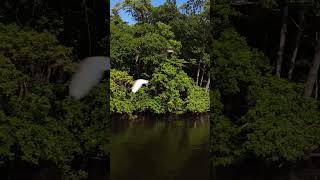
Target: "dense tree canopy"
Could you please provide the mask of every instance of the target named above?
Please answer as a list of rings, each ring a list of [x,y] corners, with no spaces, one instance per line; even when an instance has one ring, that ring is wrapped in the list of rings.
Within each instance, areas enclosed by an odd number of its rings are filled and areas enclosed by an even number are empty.
[[[1,144],[0,149],[1,168],[19,168],[19,162],[23,161],[29,166],[34,167],[52,164],[61,171],[65,179],[77,179],[86,178],[86,168],[85,162],[88,157],[104,157],[108,154],[109,120],[109,108],[107,92],[109,83],[105,80],[99,85],[84,99],[77,101],[68,96],[68,87],[70,78],[77,66],[79,59],[93,55],[108,55],[108,34],[106,1],[93,2],[65,1],[29,1],[5,1],[0,3],[0,119],[0,140]],[[73,165],[75,161],[82,165],[77,167]]]
[[[122,4],[118,4],[113,10],[113,14],[111,18],[111,40],[110,38],[111,47],[110,51],[111,57],[111,81],[110,108],[112,113],[150,112],[155,114],[174,113],[178,114],[188,112],[194,112],[199,113],[209,111],[209,97],[208,90],[210,82],[209,75],[209,50],[207,40],[211,33],[204,27],[209,27],[208,6],[205,1],[196,4],[195,1],[188,1],[179,9],[174,1],[167,1],[162,5],[158,7],[153,7],[150,1],[138,1],[126,1]],[[140,78],[150,80],[150,86],[144,87],[135,94],[129,92],[134,80]],[[118,12],[119,8],[122,8],[132,15],[137,22],[133,25],[129,25],[121,20]],[[192,6],[197,6],[202,11],[186,11]]]
[[[66,96],[68,92],[68,83],[67,78],[73,72],[75,65],[72,61],[71,48],[60,45],[55,36],[48,33],[39,33],[31,30],[27,30],[14,25],[8,25],[0,24],[0,39],[1,43],[0,48],[0,62],[1,78],[0,82],[1,114],[1,151],[0,155],[3,161],[14,160],[23,160],[28,162],[37,164],[41,161],[51,161],[57,164],[57,165],[70,162],[76,154],[107,153],[107,149],[102,149],[107,141],[105,132],[107,117],[106,89],[107,84],[103,83],[97,87],[87,98],[82,101],[76,101]],[[105,112],[100,110],[105,108]]]
[[[254,158],[259,160],[280,163],[299,160],[318,148],[319,144],[320,132],[317,126],[320,116],[318,108],[318,78],[316,66],[318,59],[317,39],[314,35],[318,28],[315,22],[318,10],[316,4],[311,6],[307,1],[301,4],[291,1],[286,3],[281,1],[262,1],[258,2],[234,1],[225,1],[213,1],[211,8],[212,13],[211,21],[213,40],[211,55],[211,74],[212,78],[211,109],[212,113],[211,124],[211,150],[215,165],[230,165],[250,158]],[[309,83],[311,75],[315,76],[311,86],[311,94],[306,95],[305,90],[310,88]],[[306,17],[307,21],[301,24],[302,9],[309,13]],[[291,21],[286,20],[288,14],[284,13],[288,7]],[[302,37],[299,28],[304,28]],[[286,74],[291,71],[291,75]]]

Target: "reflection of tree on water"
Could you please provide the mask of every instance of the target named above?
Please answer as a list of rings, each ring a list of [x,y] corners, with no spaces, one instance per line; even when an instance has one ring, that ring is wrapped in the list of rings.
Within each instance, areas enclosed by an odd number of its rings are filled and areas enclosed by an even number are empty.
[[[196,127],[204,125],[206,123],[207,123],[205,118],[201,116],[200,117],[200,118],[192,123],[195,125],[192,127],[196,128]]]

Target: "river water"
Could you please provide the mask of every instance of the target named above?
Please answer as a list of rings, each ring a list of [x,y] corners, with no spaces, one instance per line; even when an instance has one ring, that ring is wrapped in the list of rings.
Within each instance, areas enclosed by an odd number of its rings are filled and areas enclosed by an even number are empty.
[[[209,160],[208,156],[209,142],[209,115],[181,115],[179,116],[169,116],[165,117],[143,116],[139,117],[133,120],[117,118],[112,119],[111,157],[111,167],[110,180],[140,180],[144,179],[153,180],[193,180],[198,179],[205,180],[209,180]]]

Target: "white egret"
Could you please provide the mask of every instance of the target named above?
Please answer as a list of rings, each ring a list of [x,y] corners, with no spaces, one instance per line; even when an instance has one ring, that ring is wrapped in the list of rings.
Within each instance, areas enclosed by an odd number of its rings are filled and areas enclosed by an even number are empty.
[[[147,86],[149,82],[148,80],[141,79],[139,79],[135,81],[133,86],[132,87],[132,92],[134,93],[138,91],[142,86],[142,85],[146,84]]]
[[[70,96],[74,97],[76,99],[80,99],[86,95],[90,90],[93,87],[98,84],[101,79],[103,76],[104,72],[110,69],[110,61],[109,57],[100,56],[97,56],[93,57],[89,57],[84,59],[80,64],[77,71],[73,77],[72,78],[71,83],[69,89]]]

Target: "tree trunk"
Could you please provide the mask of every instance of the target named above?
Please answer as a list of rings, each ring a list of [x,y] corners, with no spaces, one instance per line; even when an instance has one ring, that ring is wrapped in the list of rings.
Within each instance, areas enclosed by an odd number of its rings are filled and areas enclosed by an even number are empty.
[[[315,99],[318,99],[318,95],[319,83],[318,78],[315,83],[316,87],[315,88]]]
[[[206,86],[206,90],[208,93],[210,86],[210,74],[208,74],[208,78]]]
[[[34,65],[35,64],[31,64],[30,68],[31,72],[31,76],[34,77],[35,74]]]
[[[50,66],[49,64],[47,67],[47,71],[46,82],[49,82],[50,80],[51,75],[52,71],[51,67]]]
[[[91,40],[91,36],[90,27],[88,15],[87,9],[86,0],[83,0],[82,4],[84,9],[85,16],[85,20],[87,27],[88,43],[88,50],[89,48],[88,52],[88,56],[91,56],[92,52]]]
[[[42,82],[42,83],[46,81],[46,71],[45,66],[42,66],[41,78],[40,82]]]
[[[316,81],[318,75],[318,71],[320,62],[320,40],[317,40],[317,44],[315,49],[315,53],[313,61],[309,71],[306,83],[305,82],[304,96],[310,97],[312,94],[313,89],[315,81]]]
[[[292,79],[293,71],[295,67],[295,64],[298,51],[301,37],[303,33],[303,30],[299,28],[303,27],[302,26],[304,21],[304,10],[301,10],[299,13],[299,24],[298,31],[296,37],[295,45],[294,50],[291,57],[289,70],[288,73],[288,79],[290,80]]]
[[[205,72],[205,66],[206,68],[205,64],[203,68],[202,70],[203,70],[200,82],[200,86],[202,86],[203,82],[203,80]]]
[[[283,15],[282,26],[280,34],[280,40],[279,49],[277,53],[276,68],[276,76],[279,77],[280,77],[281,73],[281,69],[283,58],[284,48],[286,39],[287,31],[288,12],[288,6],[286,3],[283,8]]]
[[[37,3],[36,0],[34,0],[33,3],[32,13],[32,17],[36,16],[35,15],[36,3]]]
[[[137,74],[137,78],[139,78],[139,54],[137,53],[135,57],[136,70]]]
[[[196,81],[196,85],[199,85],[199,81],[200,69],[200,65],[201,63],[199,61],[198,67]]]

